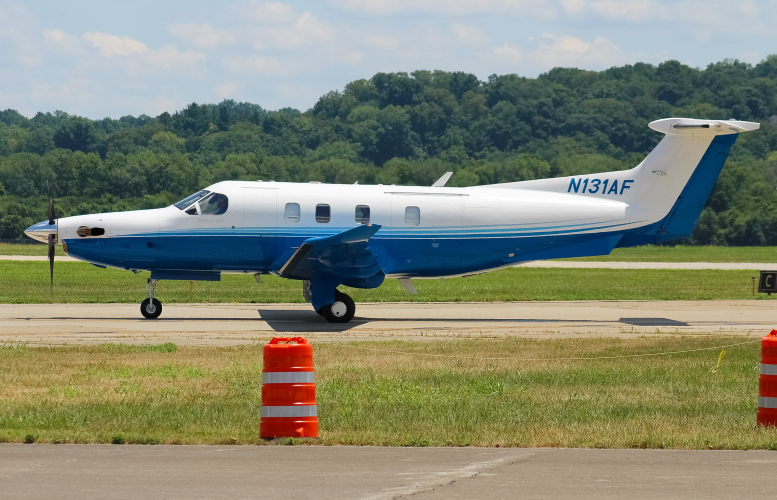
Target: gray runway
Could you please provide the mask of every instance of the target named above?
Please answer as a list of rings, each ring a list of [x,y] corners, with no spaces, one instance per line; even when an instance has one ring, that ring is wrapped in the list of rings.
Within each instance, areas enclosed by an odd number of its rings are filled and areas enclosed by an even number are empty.
[[[777,464],[777,453],[768,451],[731,451],[434,448],[234,446],[20,445],[0,445],[0,495],[4,498],[48,499],[147,498],[281,498],[358,499],[543,498],[771,498],[777,485],[773,472]]]
[[[304,304],[165,304],[162,317],[155,320],[142,319],[138,304],[0,304],[0,342],[23,343],[35,345],[88,344],[111,342],[138,343],[174,342],[181,345],[232,345],[266,341],[274,336],[302,335],[314,341],[371,340],[401,339],[425,341],[458,338],[501,338],[510,336],[540,338],[557,338],[602,336],[617,337],[676,334],[762,336],[777,327],[777,306],[773,301],[750,300],[746,301],[595,301],[484,303],[402,303],[358,304],[356,319],[345,325],[329,324]]]

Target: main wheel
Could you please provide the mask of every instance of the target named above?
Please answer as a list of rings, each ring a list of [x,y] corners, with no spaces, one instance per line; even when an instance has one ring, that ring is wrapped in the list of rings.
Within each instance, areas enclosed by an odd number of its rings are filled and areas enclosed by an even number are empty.
[[[140,307],[141,313],[145,318],[152,319],[159,317],[162,311],[162,305],[160,301],[156,298],[152,299],[147,298],[142,302]]]
[[[318,312],[325,317],[328,322],[333,323],[347,323],[354,317],[355,311],[355,304],[351,297],[346,294],[336,291],[335,294],[335,301],[333,304],[322,307]]]

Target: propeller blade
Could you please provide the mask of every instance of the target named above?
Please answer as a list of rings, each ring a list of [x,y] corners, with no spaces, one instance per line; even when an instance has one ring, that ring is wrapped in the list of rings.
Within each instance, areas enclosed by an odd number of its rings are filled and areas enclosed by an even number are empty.
[[[53,198],[50,198],[50,202],[48,208],[47,213],[49,221],[49,225],[53,225],[55,222],[55,218],[56,220],[55,214]]]
[[[49,233],[48,238],[48,257],[50,266],[50,270],[51,288],[53,292],[53,274],[54,264],[55,248],[54,235]]]

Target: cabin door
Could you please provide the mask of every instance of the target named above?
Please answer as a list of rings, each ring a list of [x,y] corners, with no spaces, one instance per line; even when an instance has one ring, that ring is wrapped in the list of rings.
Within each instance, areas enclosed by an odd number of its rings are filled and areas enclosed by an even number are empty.
[[[267,269],[276,256],[276,210],[277,188],[243,187],[243,258],[246,264],[246,269],[259,271]]]

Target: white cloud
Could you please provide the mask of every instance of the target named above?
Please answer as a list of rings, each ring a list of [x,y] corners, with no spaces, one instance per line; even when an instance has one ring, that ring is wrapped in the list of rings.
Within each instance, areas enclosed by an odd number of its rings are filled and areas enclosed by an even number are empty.
[[[295,17],[295,12],[293,6],[279,2],[266,2],[254,1],[249,3],[245,10],[248,15],[255,20],[264,23],[272,23],[293,20]]]
[[[108,57],[116,55],[125,56],[132,54],[140,54],[148,52],[148,47],[143,43],[125,36],[121,37],[105,33],[95,32],[88,32],[82,36],[100,51],[101,55]]]
[[[741,13],[751,17],[754,17],[760,14],[760,9],[757,3],[751,0],[741,0],[737,3],[737,7]]]
[[[524,61],[524,53],[519,47],[512,45],[505,41],[501,46],[494,48],[492,52],[500,60],[511,63],[518,63]]]
[[[60,30],[44,30],[43,35],[44,41],[57,52],[65,55],[74,56],[79,56],[84,54],[83,42],[81,38],[64,32]]]
[[[393,49],[397,47],[398,43],[397,39],[389,36],[375,35],[367,35],[364,40],[368,45],[382,49]]]
[[[204,53],[190,50],[180,51],[175,44],[168,44],[156,49],[152,50],[144,43],[125,36],[121,37],[105,33],[91,32],[82,36],[99,50],[101,55],[114,61],[110,63],[102,63],[98,66],[103,70],[121,69],[133,76],[147,78],[163,74],[173,74],[198,78],[204,76],[204,68],[207,58]],[[122,56],[117,58],[113,56]]]
[[[363,52],[354,51],[340,55],[337,60],[347,65],[354,66],[362,62],[365,56]]]
[[[36,24],[36,17],[19,4],[6,7],[0,6],[0,41],[8,41],[2,43],[5,54],[12,54],[19,65],[28,68],[40,66],[43,62],[43,58],[38,46],[37,38],[30,34],[40,32],[34,28]]]
[[[176,46],[170,44],[149,52],[141,58],[142,64],[147,66],[157,71],[162,71],[178,73],[186,72],[195,76],[200,75],[203,66],[207,59],[204,53],[193,51],[179,51]]]
[[[276,75],[285,72],[283,66],[278,59],[272,57],[262,56],[248,56],[246,57],[232,57],[224,60],[224,64],[231,72],[242,74],[255,74]]]
[[[240,86],[238,82],[231,82],[218,84],[214,87],[214,92],[218,97],[220,99],[226,99],[234,97],[237,91]]]
[[[330,0],[330,4],[345,10],[356,11],[372,15],[379,16],[418,12],[428,12],[436,15],[459,16],[490,14],[528,15],[544,18],[555,17],[557,9],[551,0],[404,0]]]
[[[210,24],[204,23],[184,23],[171,25],[169,29],[172,35],[178,38],[201,48],[214,48],[219,46],[232,44],[235,40],[235,36],[227,30],[216,30]]]
[[[143,110],[142,113],[152,116],[157,116],[165,112],[173,113],[177,109],[184,106],[179,106],[176,100],[163,96],[158,96],[150,100],[145,100],[138,108]]]
[[[294,27],[294,31],[288,33],[289,38],[293,45],[302,45],[308,43],[330,42],[334,39],[335,29],[328,23],[317,19],[311,14],[305,11],[297,20]]]
[[[654,0],[597,0],[590,3],[592,10],[606,19],[615,20],[621,20],[635,22],[640,22],[652,19],[667,19],[670,15],[670,11],[668,7]]]
[[[578,38],[571,36],[554,37],[547,34],[542,37],[552,43],[543,45],[538,49],[532,52],[532,58],[545,70],[560,66],[583,67],[589,69],[604,69],[620,63],[623,57],[619,48],[606,38],[597,35],[592,42],[586,42]]]
[[[100,84],[95,81],[84,78],[69,78],[64,80],[53,83],[43,83],[32,86],[31,95],[36,101],[52,102],[60,106],[64,103],[86,103],[93,99],[94,94],[100,90]]]
[[[723,8],[716,8],[718,4],[712,4],[705,0],[560,0],[560,6],[564,13],[570,16],[576,16],[592,13],[611,21],[644,22],[659,20],[667,22],[680,22],[686,25],[702,25],[730,31],[732,22],[737,23],[759,21],[764,12],[762,10],[763,5],[753,0],[739,0]],[[774,10],[775,2],[770,0],[771,6],[767,11]]]
[[[303,47],[318,47],[324,44],[329,44],[335,41],[337,37],[337,31],[329,23],[320,20],[308,12],[304,12],[299,17],[293,18],[291,22],[283,23],[278,23],[272,26],[260,27],[256,29],[252,29],[249,36],[253,41],[252,45],[255,50],[265,50],[269,48],[292,49]]]
[[[480,28],[474,25],[465,25],[456,23],[451,26],[451,30],[453,33],[460,41],[470,45],[481,45],[488,42],[489,38]]]
[[[577,15],[581,14],[585,12],[587,8],[587,0],[561,0],[561,6],[565,13],[569,15]]]

